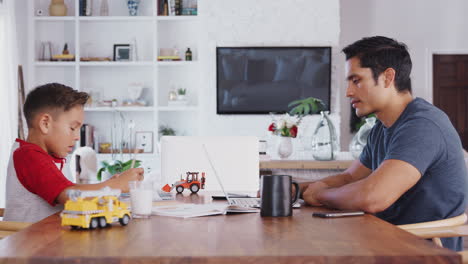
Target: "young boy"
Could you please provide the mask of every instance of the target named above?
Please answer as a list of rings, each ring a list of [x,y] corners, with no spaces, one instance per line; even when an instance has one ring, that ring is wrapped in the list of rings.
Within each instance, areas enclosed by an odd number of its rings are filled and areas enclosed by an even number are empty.
[[[62,210],[64,204],[68,198],[67,191],[71,189],[88,190],[98,190],[106,186],[128,192],[128,181],[142,180],[144,171],[140,168],[131,169],[102,183],[94,184],[75,184],[66,179],[61,171],[67,155],[80,137],[80,129],[84,120],[84,105],[88,99],[89,95],[58,83],[50,83],[38,87],[29,93],[24,104],[24,114],[27,122],[29,133],[26,141],[17,139],[13,147],[9,163],[6,184],[6,203],[4,220],[9,221],[35,222]]]

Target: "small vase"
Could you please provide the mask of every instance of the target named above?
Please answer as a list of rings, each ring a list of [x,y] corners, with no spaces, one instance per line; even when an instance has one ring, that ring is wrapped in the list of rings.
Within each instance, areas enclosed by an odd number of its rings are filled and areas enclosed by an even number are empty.
[[[280,137],[280,141],[278,147],[278,154],[281,159],[285,159],[292,155],[293,149],[291,137]]]
[[[52,0],[50,5],[49,6],[49,15],[52,16],[66,16],[67,14],[67,7],[64,3],[64,0]]]
[[[131,16],[137,16],[138,14],[138,10],[139,2],[141,1],[137,0],[128,0],[127,3],[128,8],[130,17]]]
[[[320,111],[321,118],[314,132],[312,146],[312,155],[315,160],[320,160],[324,161],[329,160],[334,160],[336,157],[336,152],[338,152],[338,140],[336,135],[336,131],[334,126],[328,115],[329,111]]]

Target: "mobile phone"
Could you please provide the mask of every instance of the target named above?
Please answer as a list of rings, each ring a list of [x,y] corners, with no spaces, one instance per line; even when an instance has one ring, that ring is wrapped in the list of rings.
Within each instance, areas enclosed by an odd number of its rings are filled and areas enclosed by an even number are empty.
[[[314,212],[313,211],[312,216],[326,218],[349,217],[347,216],[359,216],[364,215],[364,212],[362,211],[331,211],[329,212]]]

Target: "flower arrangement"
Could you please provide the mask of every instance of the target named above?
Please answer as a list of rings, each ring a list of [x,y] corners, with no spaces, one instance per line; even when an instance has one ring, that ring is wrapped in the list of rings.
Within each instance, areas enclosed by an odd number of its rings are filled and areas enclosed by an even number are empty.
[[[304,116],[311,115],[319,112],[325,109],[325,104],[319,99],[312,97],[308,97],[310,98],[300,99],[289,103],[288,107],[293,107],[290,112],[286,114],[278,120],[271,114],[273,121],[268,128],[268,131],[270,131],[275,135],[279,135],[285,137],[291,137],[295,138],[298,133],[298,127],[301,121]]]
[[[290,137],[295,138],[297,135],[298,131],[298,127],[302,118],[303,117],[295,117],[288,115],[290,114],[286,114],[283,116],[278,120],[272,115],[273,122],[272,122],[268,128],[268,130],[272,132],[275,135],[279,135],[285,137]]]

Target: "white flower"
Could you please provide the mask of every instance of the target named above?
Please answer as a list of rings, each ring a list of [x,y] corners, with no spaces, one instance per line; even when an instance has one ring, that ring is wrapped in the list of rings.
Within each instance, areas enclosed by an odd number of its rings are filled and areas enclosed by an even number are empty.
[[[295,124],[296,126],[296,120],[291,116],[287,113],[288,114],[285,114],[283,118],[284,126],[286,126],[288,129],[294,126]]]

